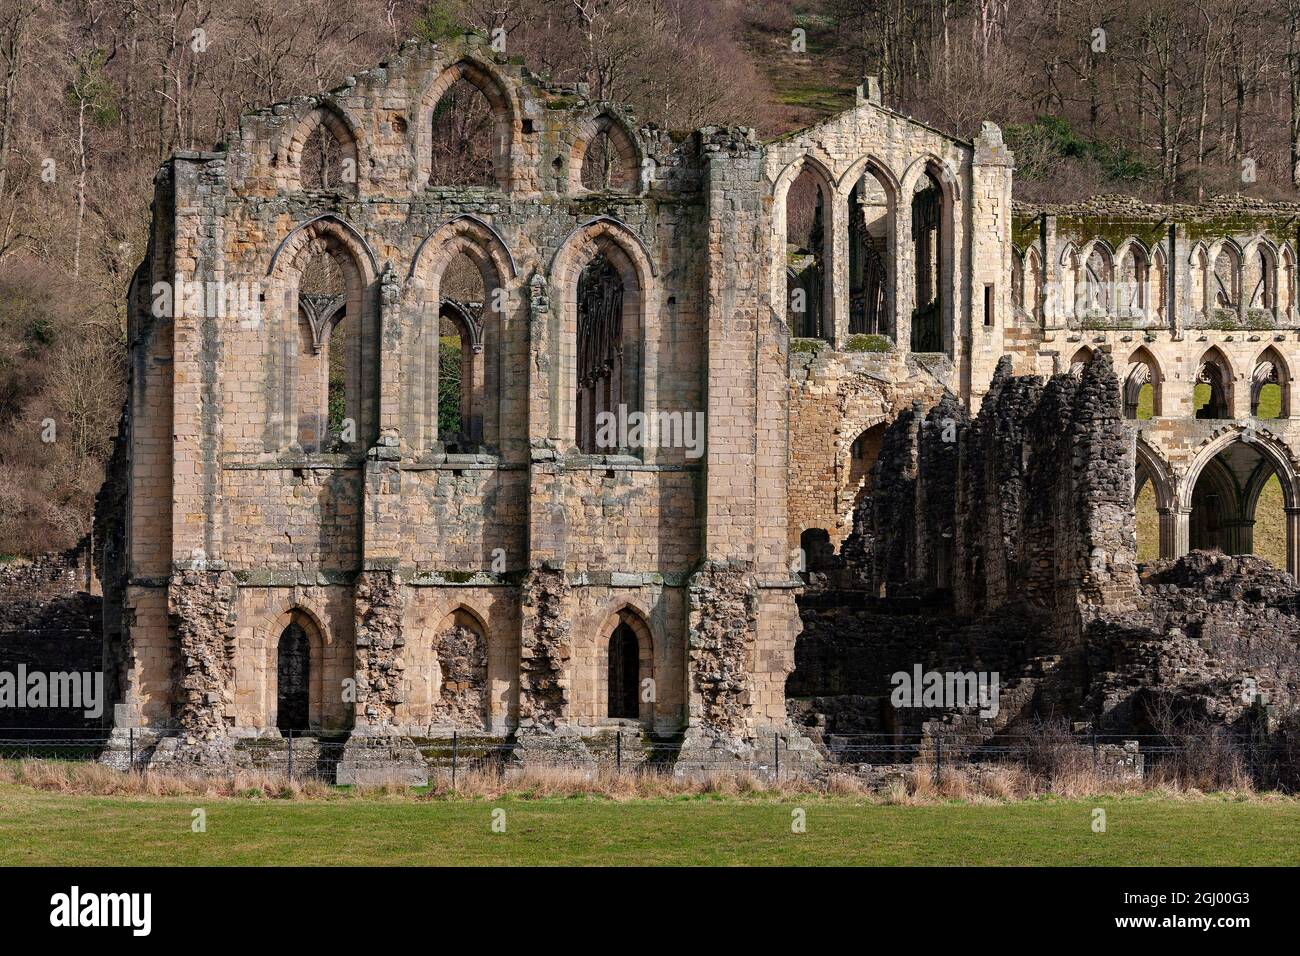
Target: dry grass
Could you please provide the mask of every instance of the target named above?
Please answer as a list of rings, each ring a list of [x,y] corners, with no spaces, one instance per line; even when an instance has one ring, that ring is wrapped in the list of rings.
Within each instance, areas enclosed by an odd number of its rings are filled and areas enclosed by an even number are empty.
[[[1294,798],[1272,793],[1257,794],[1243,774],[1213,786],[1166,768],[1149,773],[1144,780],[1119,779],[1072,761],[1047,775],[1017,763],[946,767],[936,774],[931,766],[918,765],[876,783],[847,772],[774,781],[746,770],[720,770],[681,776],[651,771],[617,773],[554,767],[533,767],[502,774],[490,770],[459,773],[454,790],[448,776],[436,776],[427,788],[414,790],[395,784],[341,788],[316,780],[287,780],[282,776],[250,771],[221,776],[174,772],[122,772],[99,764],[25,759],[0,762],[0,783],[69,795],[169,797],[189,796],[290,800],[294,801],[368,799],[418,800],[493,799],[508,796],[524,800],[586,796],[618,801],[681,797],[776,798],[808,795],[856,798],[875,804],[919,806],[950,802],[976,804],[1012,802],[1047,797],[1066,799],[1143,794],[1190,800],[1213,793],[1241,799],[1289,800]]]

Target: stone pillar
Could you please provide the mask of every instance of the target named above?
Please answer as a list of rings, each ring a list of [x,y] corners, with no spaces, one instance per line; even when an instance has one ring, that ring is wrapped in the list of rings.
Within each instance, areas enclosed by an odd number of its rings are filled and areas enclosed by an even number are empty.
[[[1300,508],[1286,507],[1286,539],[1287,571],[1294,576],[1300,575]]]
[[[849,331],[849,230],[851,219],[847,196],[843,196],[831,185],[831,194],[824,218],[824,226],[828,231],[828,238],[824,245],[830,258],[827,268],[827,273],[830,299],[827,317],[832,345],[837,350],[843,350],[847,342]]]
[[[181,152],[174,159],[173,275],[164,277],[172,286],[172,302],[175,367],[171,437],[172,486],[167,497],[172,500],[171,559],[173,566],[204,568],[220,558],[222,519],[217,497],[220,484],[219,454],[222,447],[223,388],[222,382],[224,327],[239,318],[224,318],[212,290],[220,290],[225,279],[225,235],[220,223],[225,190],[224,154]]]
[[[1043,307],[1043,321],[1045,329],[1050,330],[1066,328],[1065,305],[1062,298],[1061,289],[1062,268],[1059,260],[1057,237],[1057,216],[1051,213],[1044,213],[1043,217],[1041,254],[1042,258]],[[1069,355],[1061,357],[1061,362],[1068,361]]]
[[[360,736],[393,734],[397,708],[404,701],[405,663],[402,655],[405,644],[402,627],[404,595],[400,576],[394,567],[386,570],[365,570],[358,576],[355,586],[356,665],[355,734]]]
[[[902,355],[911,351],[912,314],[915,308],[916,281],[915,270],[915,254],[911,228],[911,197],[899,195],[894,205],[892,230],[895,238],[893,253],[892,276],[894,292],[894,330],[896,351]]]
[[[1164,559],[1172,559],[1187,551],[1185,545],[1181,552],[1178,549],[1179,521],[1179,512],[1173,508],[1158,508],[1159,548],[1159,558]],[[1183,539],[1186,543],[1187,531],[1187,519],[1185,515],[1182,520],[1183,524]]]
[[[1184,556],[1190,551],[1190,524],[1191,508],[1177,508],[1172,510],[1171,549],[1170,558],[1178,558]],[[1162,516],[1162,557],[1163,553],[1165,532],[1165,523]]]
[[[379,356],[379,402],[376,413],[377,435],[364,463],[362,498],[362,570],[356,579],[354,595],[356,700],[354,733],[359,736],[392,734],[397,717],[397,709],[404,700],[403,613],[405,595],[400,570],[403,513],[399,428],[400,406],[400,341],[399,286],[391,266],[385,266],[378,285],[379,323],[382,345]]]
[[[1191,271],[1182,264],[1183,252],[1185,247],[1183,227],[1177,223],[1171,223],[1168,232],[1168,245],[1166,261],[1166,320],[1177,339],[1182,333],[1182,323],[1185,310],[1181,293],[1184,281],[1183,276]]]
[[[705,192],[709,215],[704,301],[707,368],[707,440],[704,466],[702,564],[691,578],[687,642],[687,702],[689,733],[733,740],[750,735],[756,680],[783,698],[780,689],[793,656],[788,647],[771,646],[761,653],[757,567],[768,564],[785,580],[785,527],[763,528],[785,514],[776,498],[783,496],[784,483],[776,480],[771,467],[787,468],[782,450],[777,463],[763,447],[785,426],[785,406],[762,399],[756,385],[777,364],[784,376],[783,349],[774,345],[781,324],[771,302],[767,268],[769,223],[763,201],[762,148],[751,130],[713,129],[705,131]],[[768,711],[784,710],[784,699],[764,701]],[[777,388],[769,378],[765,390]]]
[[[971,409],[976,409],[998,362],[1004,353],[1004,330],[1011,321],[1012,226],[1011,199],[1014,158],[1003,142],[1002,132],[996,124],[984,122],[977,138],[971,170],[971,187],[968,202],[970,229],[970,267],[965,316],[954,309],[953,355],[959,362],[965,354],[964,375],[970,391]],[[956,288],[964,271],[959,263],[954,263],[952,287]],[[962,229],[962,223],[954,217],[953,229]]]
[[[174,576],[168,590],[168,615],[175,636],[179,667],[179,685],[175,693],[175,716],[187,736],[186,744],[215,740],[224,736],[234,717],[234,665],[238,587],[232,572],[186,570]]]

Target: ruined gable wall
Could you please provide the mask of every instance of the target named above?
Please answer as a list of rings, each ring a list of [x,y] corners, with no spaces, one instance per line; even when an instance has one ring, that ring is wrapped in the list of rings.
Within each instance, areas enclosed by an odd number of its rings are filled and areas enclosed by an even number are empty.
[[[213,706],[212,724],[252,731],[272,723],[274,654],[264,621],[312,591],[331,639],[327,684],[356,646],[357,720],[378,728],[426,725],[430,648],[407,646],[404,629],[436,627],[435,587],[400,582],[412,574],[459,582],[467,600],[497,607],[504,583],[495,559],[503,553],[510,576],[553,557],[564,563],[558,613],[579,612],[601,580],[636,588],[648,608],[673,603],[644,588],[684,587],[683,573],[699,558],[701,465],[681,448],[647,449],[636,461],[570,457],[562,321],[572,306],[572,288],[560,287],[538,326],[533,278],[545,289],[576,229],[603,215],[617,219],[632,248],[644,242],[642,345],[636,356],[645,408],[694,413],[703,401],[702,256],[703,217],[695,143],[643,128],[638,147],[654,158],[647,190],[625,197],[569,193],[570,155],[576,136],[600,109],[575,92],[546,89],[517,65],[454,46],[446,50],[414,46],[325,96],[302,98],[245,116],[221,152],[178,156],[157,207],[178,209],[174,224],[158,225],[158,275],[263,288],[260,314],[184,315],[171,337],[185,391],[163,405],[179,427],[178,475],[131,503],[136,521],[173,497],[182,511],[174,541],[160,551],[155,587],[177,566],[193,566],[199,575],[230,574],[236,588],[217,603],[237,608],[229,621],[218,610],[177,658],[166,593],[129,588],[132,674],[142,717],[165,721],[177,687]],[[499,327],[485,333],[489,381],[500,385],[484,414],[497,430],[489,455],[453,462],[422,443],[408,396],[422,372],[409,358],[417,320],[426,303],[422,245],[463,214],[498,236],[507,295]],[[295,229],[323,212],[335,217],[314,228],[342,243],[363,283],[349,302],[363,317],[363,451],[378,436],[376,455],[312,455],[295,447],[291,398],[297,330],[278,271],[303,249]],[[512,113],[510,189],[424,188],[421,170],[432,79],[463,54],[503,80]],[[567,637],[548,638],[555,615],[509,614],[500,609],[489,616],[489,646],[512,647],[526,631],[523,690],[530,718],[547,713],[549,699],[577,680],[581,715],[593,717],[599,692],[587,674],[604,651],[597,636],[581,631],[582,660],[570,665]],[[285,167],[295,132],[319,108],[332,113],[354,136],[360,176],[354,195],[303,193]],[[685,617],[679,613],[654,635],[665,668],[663,714],[681,719],[680,650]],[[132,540],[133,555],[167,540],[153,527]],[[193,587],[172,587],[172,611],[198,602]],[[136,381],[140,391],[155,388],[161,371],[146,363]],[[211,650],[233,642],[233,655]]]

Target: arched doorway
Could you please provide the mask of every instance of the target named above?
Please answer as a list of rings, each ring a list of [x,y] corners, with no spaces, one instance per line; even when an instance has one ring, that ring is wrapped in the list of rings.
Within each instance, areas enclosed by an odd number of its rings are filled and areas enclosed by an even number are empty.
[[[1259,449],[1256,442],[1243,439],[1228,444],[1201,467],[1192,489],[1188,539],[1191,549],[1218,551],[1229,555],[1255,554],[1282,568],[1287,568],[1287,521],[1285,496],[1274,461]]]
[[[276,727],[281,731],[303,731],[309,729],[310,697],[310,641],[304,628],[296,619],[288,624],[279,637],[277,651],[277,704]]]
[[[610,718],[638,719],[639,715],[639,644],[636,634],[626,622],[620,622],[609,638],[608,649],[607,713]]]

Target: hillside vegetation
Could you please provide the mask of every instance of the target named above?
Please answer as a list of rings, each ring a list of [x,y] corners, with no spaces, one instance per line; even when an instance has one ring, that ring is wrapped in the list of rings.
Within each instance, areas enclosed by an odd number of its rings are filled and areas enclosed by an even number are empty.
[[[1239,191],[1266,197],[1293,196],[1294,130],[1300,131],[1293,91],[1300,91],[1300,0],[1236,0],[1229,4],[1159,0],[1132,7],[1092,2],[1047,5],[988,0],[403,0],[269,4],[261,0],[0,0],[0,541],[0,558],[72,546],[85,532],[123,398],[127,283],[145,251],[153,176],[160,162],[176,150],[210,148],[244,111],[287,98],[329,89],[352,72],[374,65],[409,36],[440,40],[467,30],[504,31],[506,50],[557,81],[589,83],[592,97],[631,102],[641,120],[680,130],[714,123],[751,125],[767,136],[780,134],[851,105],[854,88],[865,74],[879,75],[888,105],[965,136],[987,118],[1002,124],[1018,157],[1017,197],[1066,200],[1105,190],[1176,199]]]

